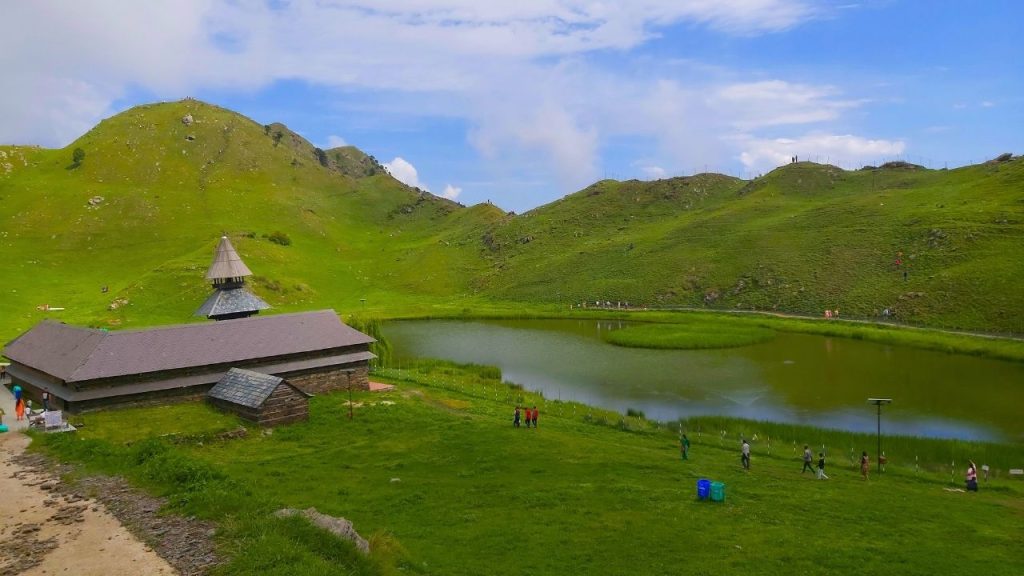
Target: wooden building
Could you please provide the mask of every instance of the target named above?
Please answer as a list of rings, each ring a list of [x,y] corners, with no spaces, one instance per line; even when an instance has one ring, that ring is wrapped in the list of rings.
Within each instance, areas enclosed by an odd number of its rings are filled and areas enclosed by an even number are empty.
[[[250,292],[245,287],[245,277],[253,275],[235,250],[227,236],[223,236],[216,249],[213,261],[205,276],[212,284],[214,291],[194,314],[198,316],[204,316],[214,320],[222,320],[248,317],[270,308],[269,304]]]
[[[262,316],[134,330],[110,331],[72,326],[53,321],[43,321],[5,346],[4,354],[12,361],[7,371],[14,383],[21,385],[27,396],[40,404],[41,392],[48,390],[57,409],[81,411],[119,404],[154,403],[182,397],[202,398],[231,368],[243,368],[283,378],[303,392],[314,394],[351,388],[368,389],[368,362],[375,356],[368,350],[373,338],[342,323],[333,309],[311,312]]]
[[[245,420],[267,427],[308,420],[309,416],[309,395],[291,384],[284,378],[232,367],[208,393],[208,400],[215,406],[223,410],[235,413]]]

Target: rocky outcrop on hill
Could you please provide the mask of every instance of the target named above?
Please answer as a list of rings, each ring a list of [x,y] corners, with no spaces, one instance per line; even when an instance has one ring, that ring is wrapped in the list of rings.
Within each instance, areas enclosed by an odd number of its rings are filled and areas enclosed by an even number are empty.
[[[302,516],[308,519],[312,524],[330,532],[340,538],[353,542],[358,550],[366,555],[370,552],[369,543],[356,532],[352,523],[344,518],[326,515],[318,512],[314,507],[305,510],[289,509],[278,510],[274,515],[282,518],[296,516]]]

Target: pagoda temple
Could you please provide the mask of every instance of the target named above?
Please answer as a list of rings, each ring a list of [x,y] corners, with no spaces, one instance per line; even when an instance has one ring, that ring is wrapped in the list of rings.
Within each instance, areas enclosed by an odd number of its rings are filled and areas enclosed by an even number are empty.
[[[207,317],[213,320],[224,320],[249,317],[271,307],[268,304],[245,288],[245,277],[253,275],[233,247],[226,235],[222,237],[216,249],[214,258],[205,278],[211,282],[215,291],[193,315]]]

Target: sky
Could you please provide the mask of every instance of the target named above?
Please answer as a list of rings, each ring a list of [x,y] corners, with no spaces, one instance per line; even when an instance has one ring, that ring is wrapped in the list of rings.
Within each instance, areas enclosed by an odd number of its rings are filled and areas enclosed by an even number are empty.
[[[378,158],[397,179],[467,205],[488,201],[518,213],[551,202],[603,178],[651,180],[710,171],[750,178],[790,161],[792,156],[851,169],[898,159],[938,168],[981,162],[1005,152],[1024,154],[1024,1],[864,0],[363,0],[157,0],[123,1],[0,0],[0,143],[64,147],[103,119],[138,104],[193,97],[235,110],[262,124],[280,121],[322,148],[351,144]]]

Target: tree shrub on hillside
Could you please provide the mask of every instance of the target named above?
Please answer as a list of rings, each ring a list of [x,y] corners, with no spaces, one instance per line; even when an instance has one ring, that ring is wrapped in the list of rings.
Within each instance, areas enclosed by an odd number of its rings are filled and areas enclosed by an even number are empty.
[[[267,236],[268,240],[274,243],[284,246],[289,246],[292,242],[290,238],[286,233],[279,231],[275,231]]]
[[[84,160],[86,154],[84,150],[80,147],[76,147],[73,151],[71,168],[75,168],[79,167]]]
[[[314,149],[314,153],[318,160],[320,164],[324,167],[328,167],[328,157],[324,150],[318,147]]]

